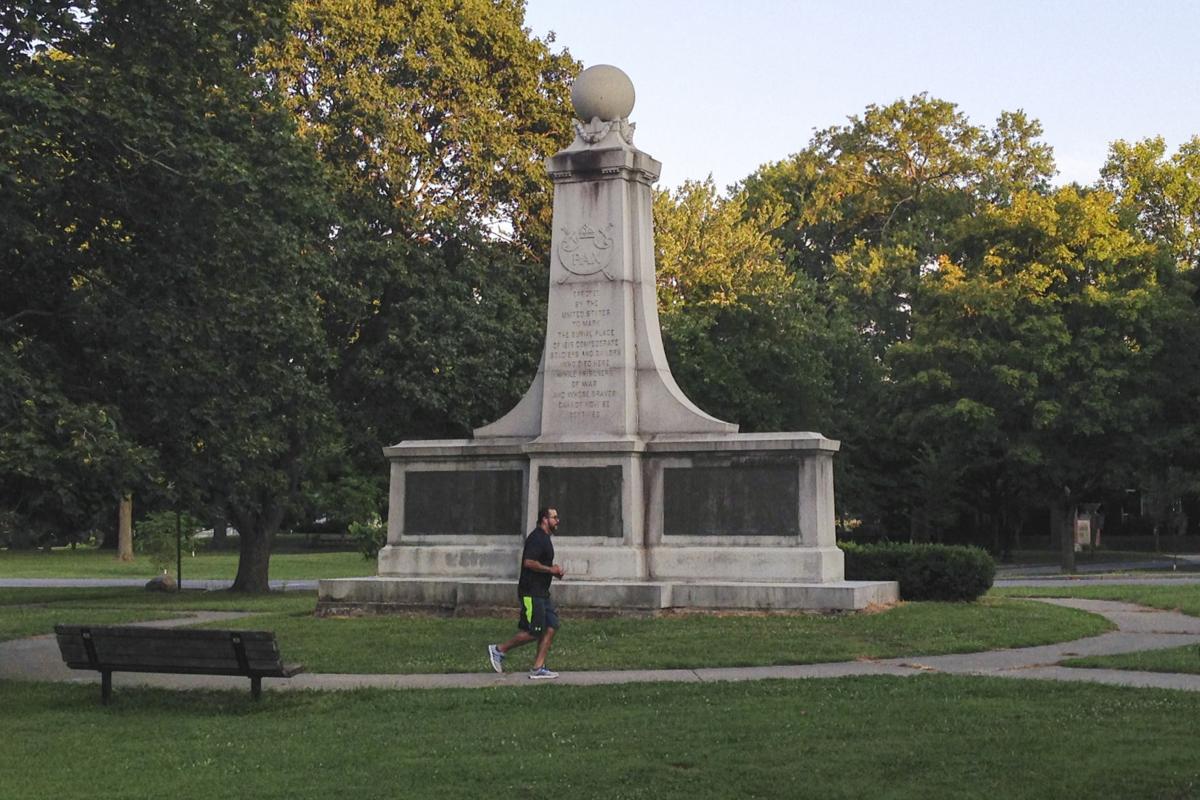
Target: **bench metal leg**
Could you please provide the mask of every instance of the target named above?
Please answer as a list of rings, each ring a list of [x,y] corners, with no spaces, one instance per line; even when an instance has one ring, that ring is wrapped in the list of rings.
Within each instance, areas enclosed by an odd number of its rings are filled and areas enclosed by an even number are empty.
[[[112,672],[108,670],[101,671],[102,681],[102,704],[106,705],[110,702],[112,690]]]
[[[258,676],[251,676],[252,686],[252,698],[255,700],[259,700],[261,696],[261,686],[262,678]]]

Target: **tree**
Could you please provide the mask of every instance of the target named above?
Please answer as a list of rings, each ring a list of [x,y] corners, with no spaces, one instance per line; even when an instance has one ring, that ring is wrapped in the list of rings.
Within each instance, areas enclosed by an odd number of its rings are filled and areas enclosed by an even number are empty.
[[[1062,521],[1074,518],[1071,509],[1081,501],[1127,485],[1148,459],[1146,435],[1160,406],[1143,391],[1163,344],[1161,322],[1170,305],[1157,280],[1157,253],[1121,227],[1111,208],[1112,195],[1067,187],[1050,194],[1018,192],[1007,207],[989,206],[965,231],[959,263],[945,256],[928,276],[913,310],[914,332],[910,341],[896,344],[887,355],[894,385],[897,428],[910,448],[954,443],[945,453],[958,477],[939,489],[954,501],[978,508],[996,526],[1013,523],[1030,501],[1048,504]]]
[[[1183,144],[1176,153],[1167,158],[1164,139],[1157,137],[1130,144],[1122,140],[1111,144],[1109,157],[1101,171],[1101,184],[1115,195],[1117,212],[1126,226],[1172,253],[1180,269],[1191,270],[1200,267],[1200,135]]]
[[[704,182],[687,182],[673,193],[661,191],[655,195],[655,242],[660,317],[673,374],[685,392],[706,411],[741,424],[744,430],[821,430],[833,418],[833,361],[854,338],[853,330],[817,303],[812,282],[787,270],[779,244],[767,233],[777,225],[782,213],[765,208],[749,219],[742,197],[719,197],[711,179]]]
[[[844,442],[839,464],[839,506],[877,532],[894,535],[911,527],[911,513],[895,500],[909,491],[913,455],[894,430],[893,385],[887,375],[889,349],[912,338],[913,314],[928,275],[943,257],[961,261],[962,227],[987,208],[1006,206],[1018,191],[1044,192],[1054,171],[1050,148],[1038,141],[1040,126],[1020,112],[1004,112],[990,129],[972,124],[952,103],[919,95],[884,106],[872,105],[846,124],[817,132],[807,146],[792,157],[761,168],[739,185],[750,215],[764,208],[783,207],[785,217],[770,232],[780,242],[790,269],[813,280],[820,304],[857,331],[857,347],[842,347],[832,374],[854,376],[837,384],[829,402],[838,412],[829,433]],[[953,467],[928,461],[923,468],[931,476]],[[937,446],[925,456],[940,458],[945,448]]]
[[[956,225],[987,204],[1004,204],[1018,190],[1044,191],[1054,170],[1050,148],[1037,140],[1042,127],[1019,112],[1003,112],[991,130],[971,124],[954,104],[922,94],[884,106],[870,105],[861,117],[850,117],[849,124],[818,131],[807,147],[788,159],[764,166],[742,183],[749,210],[782,205],[786,217],[772,232],[779,239],[794,270],[808,275],[848,302],[863,333],[881,355],[892,342],[907,339],[909,308],[923,272],[953,243]]]
[[[100,525],[100,513],[113,510],[122,487],[144,479],[152,464],[152,453],[138,446],[120,424],[121,412],[107,399],[90,396],[86,376],[78,371],[72,348],[76,341],[74,279],[63,258],[64,243],[56,232],[73,225],[60,187],[71,166],[64,158],[50,157],[77,118],[70,99],[54,87],[54,71],[63,66],[61,53],[52,51],[48,42],[80,33],[78,16],[68,2],[39,2],[10,6],[0,12],[0,54],[4,67],[0,84],[0,273],[5,290],[0,296],[0,542],[13,546],[73,542]]]
[[[145,489],[157,502],[186,508],[219,501],[241,530],[242,551],[235,589],[265,591],[271,539],[305,476],[336,434],[325,379],[333,363],[321,327],[321,296],[332,283],[327,254],[331,220],[321,168],[271,88],[250,70],[256,46],[279,30],[283,6],[124,0],[74,12],[87,23],[55,43],[52,54],[29,59],[6,84],[4,129],[20,155],[6,179],[14,191],[3,200],[4,252],[11,253],[8,344],[27,339],[50,354],[37,361],[73,383],[69,399],[78,405],[105,403],[120,410],[121,434],[156,454],[156,479]]]
[[[382,5],[346,0],[299,0],[291,8],[289,36],[271,41],[263,50],[261,68],[285,94],[304,134],[317,143],[323,159],[335,169],[351,219],[380,247],[392,239],[413,241],[443,234],[447,226],[475,225],[509,236],[539,258],[549,248],[550,185],[541,162],[570,140],[569,81],[580,67],[566,52],[556,54],[523,27],[524,0],[402,0]]]
[[[537,367],[544,315],[552,192],[542,161],[570,140],[569,80],[579,66],[566,52],[556,54],[522,27],[524,2],[479,0],[366,4],[335,0],[309,0],[293,4],[289,35],[263,48],[261,70],[284,94],[304,136],[314,144],[334,181],[341,223],[331,243],[340,280],[336,292],[325,297],[325,323],[330,346],[342,355],[334,385],[345,428],[352,438],[343,471],[380,475],[379,446],[406,437],[460,436],[505,411],[523,392]]]
[[[10,338],[15,321],[5,328],[0,358],[0,514],[0,543],[13,547],[60,544],[79,540],[106,522],[111,523],[119,487],[144,480],[152,454],[127,438],[111,406],[68,395],[58,381],[51,359],[41,344],[26,337]]]
[[[1125,228],[1159,253],[1159,281],[1170,303],[1161,321],[1163,343],[1143,391],[1158,400],[1159,409],[1147,434],[1155,455],[1139,478],[1138,487],[1173,500],[1181,495],[1190,500],[1200,495],[1200,431],[1195,398],[1200,395],[1200,315],[1198,311],[1200,268],[1200,137],[1193,137],[1168,157],[1163,139],[1153,138],[1134,143],[1119,141],[1111,145],[1109,157],[1101,172],[1101,183],[1115,194],[1114,210]]]

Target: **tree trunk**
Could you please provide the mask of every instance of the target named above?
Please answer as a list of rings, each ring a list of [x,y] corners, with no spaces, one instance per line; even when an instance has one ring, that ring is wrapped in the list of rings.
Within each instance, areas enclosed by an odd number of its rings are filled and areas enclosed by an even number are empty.
[[[235,509],[233,519],[239,531],[239,560],[237,573],[232,588],[234,592],[264,593],[269,591],[269,562],[274,536],[284,516],[284,506],[280,504],[261,513],[241,513]]]
[[[1074,545],[1074,508],[1065,497],[1051,505],[1051,519],[1052,537],[1058,535],[1061,548],[1061,569],[1063,573],[1072,574],[1076,572]]]
[[[269,591],[269,562],[272,536],[260,531],[240,528],[239,560],[237,573],[232,587],[233,591],[253,593],[264,593]]]
[[[124,562],[131,562],[133,558],[132,519],[132,498],[130,494],[126,494],[120,501],[118,519],[118,550],[117,559]]]
[[[212,549],[223,550],[227,545],[228,522],[224,515],[214,521],[213,526],[213,535],[211,545]]]

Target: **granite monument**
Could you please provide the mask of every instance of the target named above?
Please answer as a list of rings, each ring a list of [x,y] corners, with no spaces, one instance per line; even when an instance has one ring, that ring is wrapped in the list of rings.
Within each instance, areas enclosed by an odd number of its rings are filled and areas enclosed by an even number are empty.
[[[379,555],[377,577],[320,581],[321,608],[511,606],[522,540],[540,506],[553,505],[561,514],[556,546],[569,575],[555,592],[561,606],[653,610],[669,608],[856,609],[897,600],[897,584],[844,581],[842,552],[835,546],[832,460],[839,443],[813,432],[739,434],[737,425],[714,418],[695,406],[674,382],[664,353],[656,304],[651,188],[662,166],[633,144],[634,86],[618,68],[602,64],[583,71],[574,84],[575,139],[545,163],[555,187],[547,327],[541,361],[531,387],[511,411],[464,440],[404,441],[383,449],[391,467],[388,542]]]

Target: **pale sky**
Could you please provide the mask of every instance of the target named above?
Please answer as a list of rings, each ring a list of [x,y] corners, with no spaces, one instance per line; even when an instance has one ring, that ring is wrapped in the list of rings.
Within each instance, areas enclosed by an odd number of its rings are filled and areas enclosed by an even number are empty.
[[[1163,135],[1170,152],[1200,130],[1200,0],[989,0],[798,1],[774,0],[528,0],[526,25],[537,37],[556,32],[555,50],[567,48],[585,67],[602,63],[617,65],[631,77],[638,97],[630,120],[637,124],[636,145],[664,164],[660,187],[712,175],[719,189],[742,179],[763,163],[779,160],[806,146],[814,130],[841,124],[873,103],[881,105],[922,92],[956,103],[975,125],[991,126],[1000,111],[1021,109],[1044,125],[1043,139],[1053,147],[1061,181],[1095,182],[1111,141]]]

